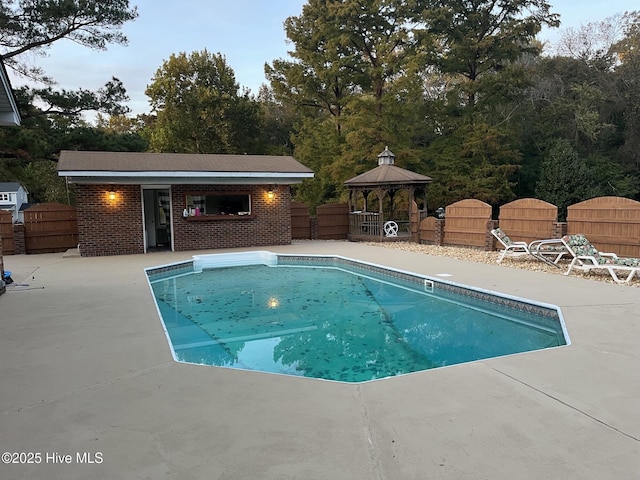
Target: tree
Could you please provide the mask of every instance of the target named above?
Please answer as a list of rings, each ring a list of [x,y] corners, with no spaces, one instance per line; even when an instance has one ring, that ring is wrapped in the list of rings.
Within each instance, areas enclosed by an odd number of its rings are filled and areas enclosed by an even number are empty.
[[[285,20],[286,35],[295,47],[290,53],[293,61],[277,60],[264,68],[276,98],[293,109],[299,116],[294,136],[295,156],[316,171],[316,178],[302,187],[313,185],[311,197],[319,201],[324,194],[326,200],[343,198],[346,194],[343,184],[345,180],[374,166],[377,154],[388,144],[396,151],[403,151],[403,158],[418,158],[418,153],[412,150],[414,133],[420,124],[422,103],[421,93],[417,85],[412,51],[414,42],[409,21],[410,8],[405,0],[379,0],[364,2],[357,0],[311,0],[303,8],[302,15]]]
[[[23,120],[36,116],[62,116],[77,117],[85,111],[95,111],[117,116],[127,114],[131,110],[122,103],[130,100],[121,81],[114,76],[104,87],[94,92],[82,88],[75,91],[62,90],[58,91],[54,90],[52,86],[47,86],[43,88],[20,87],[22,95],[27,98],[30,104],[43,106],[23,112],[21,116]]]
[[[30,202],[59,202],[64,203],[73,198],[72,188],[68,190],[64,179],[58,176],[56,168],[59,150],[145,151],[148,146],[136,131],[117,131],[99,126],[92,126],[76,116],[56,115],[38,115],[39,108],[30,103],[29,89],[18,88],[16,92],[16,99],[23,118],[22,126],[18,127],[6,127],[0,129],[0,181],[19,181],[30,191]]]
[[[426,150],[428,174],[434,179],[429,186],[429,200],[434,208],[443,207],[451,203],[467,198],[474,198],[496,206],[512,200],[516,197],[513,191],[514,184],[509,180],[517,169],[520,153],[511,146],[512,141],[499,130],[488,125],[476,123],[467,125],[450,134],[441,136],[432,142]]]
[[[547,156],[542,162],[541,171],[536,188],[536,197],[558,206],[558,217],[562,221],[566,220],[567,207],[575,203],[604,194],[599,186],[594,174],[585,159],[581,158],[568,140],[561,139],[552,143]]]
[[[270,155],[291,155],[293,152],[293,146],[291,142],[291,135],[295,118],[294,112],[292,111],[291,107],[275,99],[273,91],[263,84],[260,88],[256,99],[259,107],[259,124],[260,142],[259,152]]]
[[[124,87],[118,78],[113,78],[95,93],[81,88],[77,91],[56,91],[53,87],[55,81],[39,68],[24,60],[28,55],[43,56],[53,43],[66,39],[95,50],[105,50],[108,44],[127,45],[127,38],[119,30],[126,22],[134,20],[138,15],[135,7],[130,8],[128,0],[11,0],[0,3],[0,56],[7,67],[12,69],[18,74],[44,84],[43,88],[23,88],[23,94],[33,102],[44,104],[44,108],[33,109],[26,115],[61,115],[76,116],[85,111],[100,111],[110,114],[123,114],[130,110],[121,103],[128,100]]]
[[[577,30],[569,29],[563,33],[556,55],[538,57],[528,65],[531,82],[527,95],[510,124],[519,131],[522,139],[523,167],[518,173],[518,196],[530,196],[535,194],[537,181],[550,144],[560,139],[567,140],[580,158],[584,159],[592,173],[597,172],[594,181],[603,194],[635,197],[640,190],[639,136],[637,100],[640,96],[636,79],[640,77],[638,63],[634,67],[633,26],[637,24],[638,14],[632,12],[588,24]]]
[[[462,76],[466,80],[459,83],[460,92],[466,96],[466,106],[473,108],[478,100],[477,95],[482,80],[498,74],[510,64],[529,54],[536,55],[540,53],[540,45],[533,41],[544,25],[556,28],[559,24],[558,15],[550,13],[550,4],[543,0],[505,0],[498,2],[490,0],[425,0],[416,2],[421,8],[416,11],[417,19],[425,24],[421,32],[422,48],[426,64],[435,66],[442,73]]]
[[[145,93],[149,96],[152,109],[157,118],[145,131],[152,150],[158,152],[205,153],[255,153],[258,143],[258,106],[245,89],[241,95],[232,69],[221,54],[211,54],[206,50],[188,55],[184,53],[173,55],[158,69]]]
[[[590,22],[577,28],[569,28],[563,31],[556,49],[557,55],[580,60],[591,67],[604,72],[611,71],[618,60],[614,45],[621,41],[625,16],[618,14],[598,22]]]
[[[128,39],[118,30],[127,22],[135,19],[138,15],[136,7],[129,9],[129,0],[7,0],[0,3],[0,47],[3,51],[2,56],[5,65],[30,78],[50,81],[42,70],[20,61],[21,55],[27,52],[43,55],[51,44],[62,39],[66,39],[95,50],[105,50],[107,45],[112,43],[126,45]]]
[[[626,174],[635,180],[635,198],[639,200],[640,184],[640,11],[625,13],[623,24],[623,35],[620,41],[613,45],[612,48],[620,62],[616,67],[613,74],[614,80],[614,89],[619,107],[617,116],[622,139],[616,154],[616,158]]]

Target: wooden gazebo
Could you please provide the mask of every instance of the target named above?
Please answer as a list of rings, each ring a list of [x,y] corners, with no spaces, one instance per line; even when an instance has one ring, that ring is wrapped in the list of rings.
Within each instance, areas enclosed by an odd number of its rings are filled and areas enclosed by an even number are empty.
[[[349,190],[349,203],[350,221],[348,238],[353,241],[364,240],[392,240],[410,237],[412,231],[417,231],[417,225],[426,214],[426,188],[432,178],[395,166],[395,155],[386,147],[384,151],[378,155],[378,166],[345,182]],[[406,199],[406,208],[399,208],[396,204],[396,194],[401,191],[407,192]],[[424,194],[423,210],[418,210],[414,199],[417,193]],[[369,196],[373,192],[378,199],[377,206],[373,205],[370,211]]]

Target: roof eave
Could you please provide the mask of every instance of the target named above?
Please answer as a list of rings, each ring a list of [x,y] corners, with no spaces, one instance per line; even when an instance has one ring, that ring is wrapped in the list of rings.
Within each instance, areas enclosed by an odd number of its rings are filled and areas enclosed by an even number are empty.
[[[67,178],[70,183],[81,184],[102,184],[106,183],[121,184],[245,184],[299,184],[305,179],[315,177],[312,172],[203,172],[155,172],[151,171],[125,172],[101,171],[58,171],[59,176]]]
[[[2,86],[0,93],[5,98],[11,110],[0,112],[0,125],[5,126],[19,126],[21,123],[21,118],[13,90],[4,64],[4,63],[0,57],[0,82]]]

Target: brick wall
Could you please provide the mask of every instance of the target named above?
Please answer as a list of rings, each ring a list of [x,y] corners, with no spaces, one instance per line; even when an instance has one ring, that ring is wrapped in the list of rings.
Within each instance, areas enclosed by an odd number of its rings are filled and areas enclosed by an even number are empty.
[[[172,192],[174,250],[178,251],[191,250],[274,245],[291,244],[291,207],[289,186],[280,185],[273,199],[267,199],[268,185],[173,185]],[[249,193],[251,197],[251,217],[230,216],[226,218],[208,219],[204,217],[195,217],[183,218],[182,213],[185,207],[186,194],[203,192]]]
[[[268,185],[175,185],[171,187],[174,251],[291,244],[291,233],[290,187],[280,185],[273,199],[267,198]],[[140,185],[76,185],[76,192],[80,253],[84,256],[135,254],[144,253],[142,198]],[[247,193],[251,195],[252,216],[209,219],[191,217],[186,219],[181,215],[185,207],[186,193],[203,193],[208,192]],[[116,200],[110,200],[108,194],[112,190],[116,192]]]
[[[18,255],[19,254],[26,254],[25,224],[14,224],[13,226],[14,254]]]
[[[82,256],[91,256],[135,254],[144,252],[141,190],[139,185],[76,185],[76,201],[78,217],[78,228],[80,251]],[[115,200],[109,199],[109,191],[115,191],[116,196]]]

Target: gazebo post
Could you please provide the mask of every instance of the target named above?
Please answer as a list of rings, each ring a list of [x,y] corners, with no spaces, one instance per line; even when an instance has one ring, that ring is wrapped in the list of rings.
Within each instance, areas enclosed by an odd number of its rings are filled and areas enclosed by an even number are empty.
[[[382,241],[383,235],[384,215],[383,206],[383,199],[385,194],[385,190],[381,189],[376,189],[377,194],[379,203],[379,216],[378,225],[379,235],[380,241]]]
[[[426,212],[428,211],[427,204],[427,185],[425,185],[424,188],[424,204],[423,208],[425,211]]]
[[[409,214],[409,222],[408,226],[410,239],[413,231],[414,221],[413,208],[415,190],[415,186],[409,186],[409,196],[408,200],[409,206],[408,204]],[[417,222],[419,225],[419,216],[416,211]],[[416,209],[417,211],[417,204]]]

